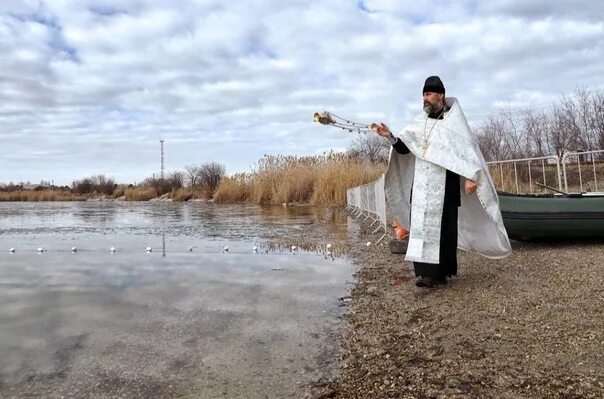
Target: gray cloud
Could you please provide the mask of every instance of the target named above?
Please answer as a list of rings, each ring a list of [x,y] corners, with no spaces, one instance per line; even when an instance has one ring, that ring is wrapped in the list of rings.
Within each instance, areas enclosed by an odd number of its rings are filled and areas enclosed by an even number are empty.
[[[587,0],[562,0],[558,1],[538,0],[525,1],[521,0],[495,0],[487,2],[476,2],[476,8],[477,12],[491,13],[499,15],[509,15],[531,19],[558,17],[585,20],[601,21],[604,16],[602,5],[595,1]]]
[[[258,2],[124,1],[97,0],[40,2],[34,1],[3,2],[0,8],[0,132],[4,157],[0,157],[0,181],[53,179],[63,184],[90,173],[106,173],[126,182],[140,180],[159,169],[159,138],[166,139],[167,169],[179,169],[190,163],[213,160],[225,163],[229,172],[245,171],[264,153],[307,154],[347,147],[349,135],[311,124],[312,112],[323,109],[368,122],[380,119],[399,129],[419,109],[421,85],[426,76],[436,73],[442,76],[449,94],[459,97],[471,121],[477,123],[498,106],[544,103],[574,90],[579,84],[594,89],[604,89],[599,72],[604,56],[604,25],[601,17],[604,7],[597,2],[532,2],[510,1],[475,2],[367,0],[362,2],[335,0],[318,3],[265,1]]]

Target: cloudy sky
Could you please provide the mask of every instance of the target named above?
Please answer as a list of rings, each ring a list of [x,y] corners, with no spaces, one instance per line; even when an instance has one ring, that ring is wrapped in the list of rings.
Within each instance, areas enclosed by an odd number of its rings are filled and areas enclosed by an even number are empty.
[[[458,0],[454,1],[396,0],[248,0],[190,0],[1,0],[0,13],[0,182],[52,180],[67,185],[75,178],[103,172],[123,182],[136,182],[159,171],[159,139],[166,139],[166,170],[182,169],[186,165],[213,160],[225,164],[229,173],[245,171],[263,154],[313,154],[346,148],[351,138],[344,132],[312,124],[312,112],[323,109],[364,122],[385,121],[396,130],[421,109],[421,88],[427,75],[440,74],[449,94],[459,98],[472,124],[477,124],[497,108],[547,104],[581,86],[597,90],[604,89],[604,2],[589,0]]]

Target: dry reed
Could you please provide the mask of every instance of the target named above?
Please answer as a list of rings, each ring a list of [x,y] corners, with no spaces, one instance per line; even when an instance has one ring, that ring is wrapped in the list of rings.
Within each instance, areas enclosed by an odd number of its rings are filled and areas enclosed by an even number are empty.
[[[112,193],[113,198],[119,198],[125,195],[125,193],[126,187],[122,186],[119,186],[113,191],[113,195]]]
[[[68,191],[50,190],[18,190],[20,191],[4,192],[0,192],[0,201],[7,202],[36,201],[84,201],[88,198],[85,195],[75,194]]]
[[[252,179],[245,174],[237,174],[230,177],[224,177],[221,181],[217,190],[213,197],[215,202],[231,203],[250,202],[251,194],[251,185],[250,180]]]
[[[323,155],[313,156],[273,156],[267,155],[260,159],[249,174],[241,174],[223,179],[214,196],[215,201],[224,203],[247,202],[263,204],[301,203],[315,205],[342,205],[346,203],[346,189],[375,180],[384,170],[383,166],[376,166],[350,157],[344,154],[334,153],[328,153]]]
[[[130,188],[126,189],[124,193],[126,201],[147,201],[156,197],[157,197],[157,192],[154,188],[150,187],[136,187],[134,188]]]
[[[195,199],[208,199],[212,197],[211,193],[209,188],[200,188],[196,187],[194,188],[183,188],[173,189],[171,195],[172,200],[178,202],[182,202]]]

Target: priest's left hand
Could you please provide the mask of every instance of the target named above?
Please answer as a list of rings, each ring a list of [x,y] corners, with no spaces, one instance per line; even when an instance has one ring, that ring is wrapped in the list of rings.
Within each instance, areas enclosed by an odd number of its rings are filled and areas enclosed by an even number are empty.
[[[476,191],[477,187],[477,183],[470,179],[466,179],[465,182],[465,193],[468,195],[472,194]]]

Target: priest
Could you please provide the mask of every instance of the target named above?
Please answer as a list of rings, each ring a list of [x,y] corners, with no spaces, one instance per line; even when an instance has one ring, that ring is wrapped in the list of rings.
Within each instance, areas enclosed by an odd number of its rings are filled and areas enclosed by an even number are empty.
[[[457,248],[468,251],[474,251],[488,258],[503,258],[511,252],[511,247],[502,219],[497,195],[484,158],[478,146],[477,141],[466,120],[458,100],[453,97],[445,97],[445,88],[439,76],[431,76],[426,79],[423,89],[423,112],[419,115],[395,137],[385,123],[374,124],[376,132],[392,144],[385,180],[385,190],[388,209],[392,217],[400,224],[410,230],[406,260],[414,262],[417,287],[432,287],[443,284],[457,275]]]

